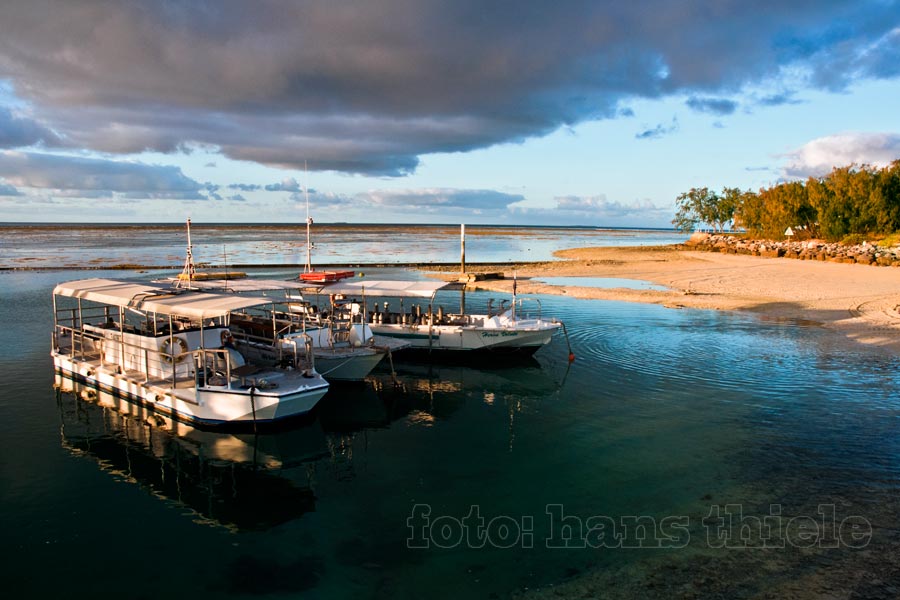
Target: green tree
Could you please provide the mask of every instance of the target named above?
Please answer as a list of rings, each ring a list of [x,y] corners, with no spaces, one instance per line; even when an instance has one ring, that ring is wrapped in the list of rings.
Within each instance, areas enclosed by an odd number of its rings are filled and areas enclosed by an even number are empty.
[[[732,221],[735,228],[742,228],[752,235],[777,239],[782,238],[787,228],[803,231],[810,236],[840,240],[851,234],[868,235],[884,235],[900,232],[900,158],[880,170],[867,165],[835,168],[830,174],[820,178],[811,177],[805,182],[794,181],[780,183],[754,192],[725,187],[719,195],[706,188],[694,188],[678,196],[676,218],[672,221],[679,229],[690,231],[701,225],[706,225],[716,231],[724,230]]]
[[[883,234],[888,234],[900,230],[900,160],[896,160],[888,166],[875,173],[868,201],[867,210],[874,222],[874,231]]]
[[[717,212],[718,196],[707,188],[702,188],[693,188],[689,191],[681,194],[676,198],[676,215],[672,222],[677,229],[686,232],[692,232],[701,224],[709,226],[718,231]]]
[[[728,227],[733,224],[735,213],[741,202],[742,193],[740,189],[724,187],[718,198],[714,219],[720,231],[724,231]]]

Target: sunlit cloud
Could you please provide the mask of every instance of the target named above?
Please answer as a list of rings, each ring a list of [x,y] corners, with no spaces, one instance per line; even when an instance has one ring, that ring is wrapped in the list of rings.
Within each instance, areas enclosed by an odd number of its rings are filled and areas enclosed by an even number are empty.
[[[900,133],[872,133],[848,132],[814,139],[787,155],[787,162],[783,170],[783,175],[788,178],[806,178],[812,176],[817,177],[827,174],[834,168],[853,164],[860,165],[865,164],[882,167],[900,158]]]

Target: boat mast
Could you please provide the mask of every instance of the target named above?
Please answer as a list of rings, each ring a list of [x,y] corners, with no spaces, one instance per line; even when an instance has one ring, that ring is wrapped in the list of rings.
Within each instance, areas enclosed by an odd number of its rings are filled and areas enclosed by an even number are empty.
[[[308,176],[308,170],[306,161],[304,161],[305,178],[304,185],[304,189],[306,208],[306,261],[304,273],[308,273],[312,271],[311,264],[311,251],[312,247],[311,238],[311,228],[312,220],[309,214]]]
[[[186,258],[182,273],[176,282],[176,288],[181,288],[186,280],[187,283],[187,289],[192,289],[192,284],[195,272],[192,253],[191,233],[190,229],[191,225],[191,220],[188,216],[186,225],[187,229],[187,239]]]
[[[517,270],[514,270],[514,278],[512,288],[512,296],[511,317],[512,321],[516,321],[516,312],[517,290]]]

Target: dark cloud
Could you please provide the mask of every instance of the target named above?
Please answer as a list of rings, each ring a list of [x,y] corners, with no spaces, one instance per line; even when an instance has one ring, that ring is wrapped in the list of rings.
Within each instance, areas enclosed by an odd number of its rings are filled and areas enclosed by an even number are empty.
[[[56,190],[56,195],[84,197],[110,197],[114,192],[127,199],[206,199],[201,192],[209,190],[208,186],[186,177],[178,167],[156,165],[91,158],[11,151],[0,151],[0,175],[16,186],[39,189]]]
[[[203,183],[203,187],[206,191],[207,195],[210,199],[217,200],[223,200],[222,196],[218,192],[221,186],[209,182]]]
[[[536,0],[374,0],[352,6],[261,0],[134,2],[32,0],[0,3],[0,78],[9,78],[16,94],[31,104],[35,114],[70,147],[117,153],[172,152],[199,146],[217,149],[231,158],[290,168],[328,169],[397,176],[415,170],[423,153],[465,151],[540,135],[587,120],[624,116],[623,101],[677,94],[713,98],[748,85],[777,82],[786,71],[824,89],[837,89],[863,77],[895,77],[900,69],[897,2],[882,0],[762,0],[752,3],[735,0],[650,0],[638,3],[561,0],[550,7]],[[20,138],[51,142],[33,132]]]
[[[56,134],[36,121],[27,117],[15,114],[8,108],[0,106],[0,148],[15,148],[35,145],[43,143],[52,145],[59,141]]]
[[[243,195],[239,194],[235,194],[230,196],[226,198],[230,201],[244,202],[247,200],[246,199]]]
[[[876,21],[879,17],[877,11],[866,23],[865,40],[856,39],[853,22],[841,23],[832,31],[833,37],[817,45],[821,40],[814,37],[804,40],[816,49],[809,59],[814,84],[818,87],[835,91],[841,91],[857,80],[864,78],[891,78],[900,75],[900,30],[897,26],[899,9],[896,2],[889,1],[884,3],[885,7],[891,9],[894,14],[888,16],[890,21],[882,23]]]
[[[263,188],[262,186],[255,184],[242,184],[239,183],[235,184],[230,184],[227,186],[228,188],[245,192],[257,191]]]
[[[686,105],[694,111],[722,116],[734,113],[739,104],[733,100],[722,98],[699,97],[693,96],[686,101]]]
[[[674,118],[670,124],[659,124],[654,127],[643,130],[634,135],[636,139],[657,139],[677,131],[679,126],[678,123],[677,118]]]

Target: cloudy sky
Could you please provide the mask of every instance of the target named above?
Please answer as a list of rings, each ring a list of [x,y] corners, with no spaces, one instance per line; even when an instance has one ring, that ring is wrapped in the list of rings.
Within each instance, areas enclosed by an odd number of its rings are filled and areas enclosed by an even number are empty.
[[[181,222],[303,222],[308,188],[312,215],[319,222],[407,222],[669,226],[676,195],[694,186],[757,188],[785,179],[809,177],[849,163],[886,164],[900,155],[900,0],[645,0],[641,1],[371,0],[362,1],[202,0],[7,0],[0,4],[0,221]]]

